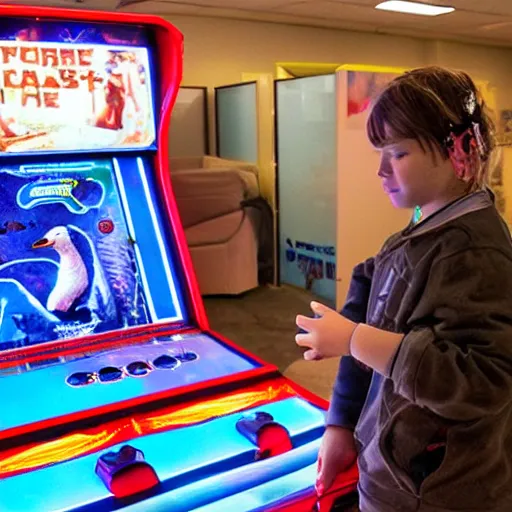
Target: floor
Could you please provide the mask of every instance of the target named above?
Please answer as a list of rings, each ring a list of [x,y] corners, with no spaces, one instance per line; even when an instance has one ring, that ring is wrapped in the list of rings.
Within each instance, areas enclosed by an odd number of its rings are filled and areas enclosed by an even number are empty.
[[[308,389],[325,398],[329,398],[339,361],[335,359],[317,362],[305,362],[302,357],[302,350],[295,343],[294,338],[296,333],[295,318],[297,314],[311,315],[309,304],[312,299],[317,299],[307,292],[287,286],[280,287],[262,287],[237,297],[205,297],[205,305],[212,329],[268,362],[276,365],[285,375]]]

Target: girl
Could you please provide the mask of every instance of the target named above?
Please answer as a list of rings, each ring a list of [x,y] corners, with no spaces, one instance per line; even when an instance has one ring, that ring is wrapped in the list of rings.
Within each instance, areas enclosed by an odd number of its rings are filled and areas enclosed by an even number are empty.
[[[359,491],[361,512],[429,512],[468,511],[505,512],[512,510],[512,246],[508,230],[494,206],[492,195],[485,185],[495,144],[493,126],[473,81],[467,74],[430,66],[409,72],[391,82],[376,99],[367,123],[368,138],[382,154],[378,175],[394,207],[416,208],[412,224],[387,240],[379,254],[355,268],[346,304],[340,314],[316,302],[311,305],[318,318],[297,317],[297,325],[307,333],[297,335],[296,343],[307,348],[305,359],[342,356],[327,420],[327,426],[320,452],[317,490],[320,495],[357,456],[360,473]]]

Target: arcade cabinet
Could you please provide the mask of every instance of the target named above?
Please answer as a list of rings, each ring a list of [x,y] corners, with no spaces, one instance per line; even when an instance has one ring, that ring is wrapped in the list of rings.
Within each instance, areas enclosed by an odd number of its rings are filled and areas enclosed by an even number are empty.
[[[168,510],[176,512],[321,511],[341,510],[353,498],[358,475],[355,467],[340,477],[329,493],[319,499],[315,492],[316,463],[327,403],[281,376],[276,369],[209,329],[172,192],[167,155],[168,124],[182,74],[182,36],[173,26],[157,17],[0,5],[0,345],[0,508],[1,512],[100,511],[122,510],[147,512]]]

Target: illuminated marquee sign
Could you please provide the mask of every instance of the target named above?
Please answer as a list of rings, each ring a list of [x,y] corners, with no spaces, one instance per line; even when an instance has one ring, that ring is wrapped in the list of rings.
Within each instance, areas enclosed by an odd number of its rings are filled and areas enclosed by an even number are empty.
[[[4,41],[0,46],[0,150],[6,152],[19,152],[49,150],[149,147],[155,141],[155,133],[148,53],[146,48],[120,47],[93,44],[81,45],[73,44],[12,41]]]

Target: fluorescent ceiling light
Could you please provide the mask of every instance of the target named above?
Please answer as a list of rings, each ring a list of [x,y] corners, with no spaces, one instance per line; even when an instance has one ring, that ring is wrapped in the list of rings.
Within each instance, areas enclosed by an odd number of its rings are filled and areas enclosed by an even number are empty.
[[[412,14],[430,16],[435,16],[455,11],[454,7],[446,7],[422,3],[397,0],[389,0],[379,4],[374,8],[378,9],[397,12]]]

